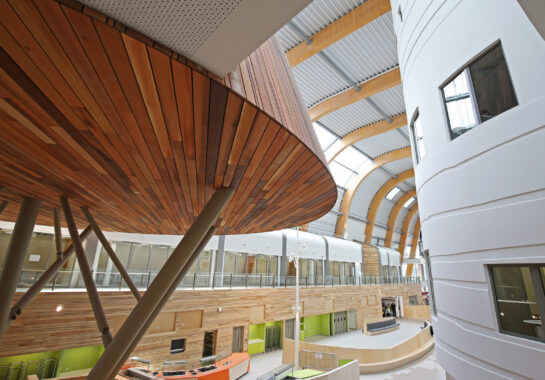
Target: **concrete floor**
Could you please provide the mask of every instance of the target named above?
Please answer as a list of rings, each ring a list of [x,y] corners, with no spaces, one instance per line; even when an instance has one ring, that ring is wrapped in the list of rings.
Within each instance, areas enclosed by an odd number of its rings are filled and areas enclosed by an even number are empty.
[[[399,320],[400,328],[394,331],[388,333],[372,336],[366,336],[359,330],[336,335],[331,337],[327,336],[315,336],[307,338],[306,341],[327,345],[356,348],[380,348],[392,346],[408,338],[418,332],[423,321],[406,319],[404,320]],[[434,350],[432,350],[420,359],[391,371],[368,375],[361,375],[360,380],[445,380],[445,373],[435,357]],[[251,356],[250,371],[249,373],[240,378],[240,380],[254,380],[258,377],[282,365],[282,349],[268,353],[260,354]]]
[[[360,375],[360,380],[445,380],[446,376],[444,371],[438,362],[435,356],[433,348],[430,352],[423,357],[409,364],[390,371],[375,374],[365,375]],[[268,372],[281,365],[282,353],[281,349],[268,353],[255,355],[251,357],[250,372],[239,379],[241,380],[254,380],[258,377]]]
[[[355,330],[332,336],[327,336],[317,335],[305,338],[305,342],[309,342],[324,345],[351,348],[385,348],[393,346],[409,338],[419,332],[423,322],[419,320],[403,319],[405,320],[398,320],[400,327],[394,331],[372,336],[364,335],[361,330]]]

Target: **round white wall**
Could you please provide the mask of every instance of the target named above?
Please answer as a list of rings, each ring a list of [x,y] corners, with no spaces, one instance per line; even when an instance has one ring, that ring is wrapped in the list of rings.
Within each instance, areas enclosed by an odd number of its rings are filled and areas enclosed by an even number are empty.
[[[421,117],[426,156],[415,168],[416,181],[424,247],[430,253],[437,313],[432,319],[436,336],[436,354],[444,369],[456,379],[543,378],[545,371],[545,342],[500,333],[487,265],[502,263],[545,263],[545,235],[544,231],[545,207],[545,43],[516,0],[392,0],[392,6],[408,120],[418,108]],[[519,105],[478,125],[470,131],[451,141],[440,85],[497,41],[500,41]]]

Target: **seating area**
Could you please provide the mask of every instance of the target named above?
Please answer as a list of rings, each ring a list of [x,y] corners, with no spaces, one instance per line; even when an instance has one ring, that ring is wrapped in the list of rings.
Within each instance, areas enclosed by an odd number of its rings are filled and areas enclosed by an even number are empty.
[[[364,325],[363,333],[367,335],[374,335],[383,333],[391,331],[395,329],[399,328],[400,324],[397,322],[395,317],[391,318],[388,318],[377,321],[371,322],[365,322]]]

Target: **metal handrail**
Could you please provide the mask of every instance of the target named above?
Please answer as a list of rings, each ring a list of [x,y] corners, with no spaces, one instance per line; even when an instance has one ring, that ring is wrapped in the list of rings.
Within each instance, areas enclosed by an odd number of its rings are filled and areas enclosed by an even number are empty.
[[[282,276],[274,274],[223,274],[219,273],[211,274],[204,274],[194,273],[184,277],[178,286],[179,289],[216,288],[259,288],[294,287],[296,282],[296,276]],[[388,277],[370,276],[344,276],[325,275],[321,276],[300,276],[301,287],[334,286],[360,286],[386,284],[416,284],[421,282],[419,277],[392,276]],[[79,271],[70,271],[59,271],[48,283],[46,288],[52,290],[71,288],[85,288]],[[93,271],[93,278],[98,288],[116,289],[121,290],[127,287],[120,273],[112,271]],[[148,271],[146,272],[128,272],[131,279],[139,289],[147,289],[159,271]],[[23,270],[20,275],[18,287],[23,288],[29,287],[40,277],[44,270]]]

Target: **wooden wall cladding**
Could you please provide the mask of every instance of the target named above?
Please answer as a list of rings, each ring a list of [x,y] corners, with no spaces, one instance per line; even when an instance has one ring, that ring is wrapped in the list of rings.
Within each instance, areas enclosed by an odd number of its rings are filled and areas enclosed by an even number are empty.
[[[364,267],[364,271],[365,275],[374,276],[380,276],[380,270],[379,253],[377,248],[369,245],[363,244],[364,263],[365,263]]]
[[[233,327],[244,326],[244,348],[247,349],[248,326],[256,322],[252,321],[251,312],[258,305],[265,315],[258,323],[284,320],[294,318],[295,291],[292,287],[271,289],[254,289],[201,291],[197,290],[178,290],[165,306],[154,326],[164,326],[158,333],[151,328],[143,338],[133,354],[151,360],[158,364],[165,360],[182,360],[194,361],[202,357],[202,347],[205,331],[217,331],[216,354],[221,355],[231,353]],[[0,345],[0,357],[21,354],[100,344],[101,340],[86,292],[50,292],[40,294],[7,330]],[[381,306],[376,302],[377,298],[403,295],[405,305],[409,304],[409,295],[421,295],[421,286],[417,284],[402,285],[379,285],[336,287],[323,287],[301,288],[300,301],[305,305],[302,316],[308,316],[347,310],[356,310],[357,327],[361,328],[361,322],[366,318],[375,318],[381,316]],[[109,292],[100,292],[100,297],[114,335],[135,304],[135,300],[130,292]],[[186,352],[170,354],[170,340],[186,338]],[[175,313],[174,331],[168,331],[167,325]],[[58,313],[54,310],[58,304],[64,305],[62,312]],[[374,305],[363,303],[366,298],[375,300]],[[16,298],[20,297],[21,293],[17,293]]]
[[[52,225],[52,207],[58,207],[58,196],[67,195],[76,206],[90,206],[100,226],[107,230],[147,233],[184,234],[217,187],[234,187],[237,191],[222,214],[218,234],[261,232],[304,224],[321,216],[331,209],[337,196],[336,188],[281,48],[274,39],[268,41],[249,57],[229,76],[220,80],[169,50],[97,12],[71,1],[70,6],[51,0],[9,0],[0,2],[0,184],[10,190],[2,193],[0,197],[17,202],[23,195],[45,200],[38,224]],[[2,217],[15,220],[17,205],[12,203]],[[86,224],[78,210],[74,210],[79,227]]]

